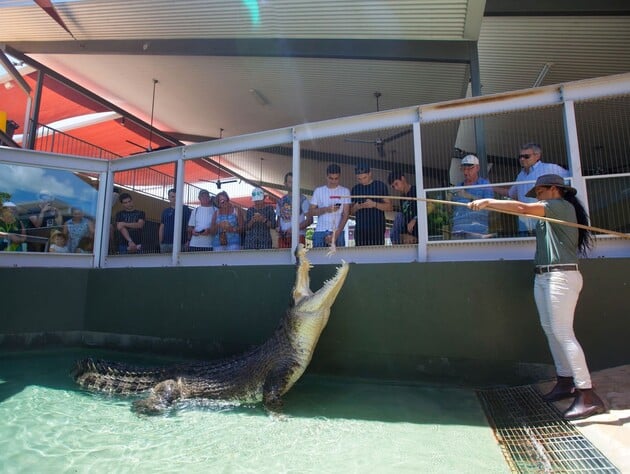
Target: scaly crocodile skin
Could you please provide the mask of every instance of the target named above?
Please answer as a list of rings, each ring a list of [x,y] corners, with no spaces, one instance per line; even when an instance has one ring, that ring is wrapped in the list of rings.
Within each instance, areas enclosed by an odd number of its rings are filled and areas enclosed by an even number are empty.
[[[310,290],[309,272],[311,265],[306,256],[306,251],[301,244],[295,252],[298,261],[295,284],[292,292],[293,304],[287,311],[274,334],[263,344],[241,355],[216,361],[199,362],[154,368],[146,368],[88,358],[78,361],[73,372],[76,382],[86,389],[121,395],[131,395],[149,393],[147,397],[134,401],[134,409],[141,413],[157,415],[179,400],[198,398],[236,402],[262,402],[269,411],[278,411],[282,404],[281,397],[289,390],[304,372],[310,361],[320,335],[327,323],[331,307],[343,285],[349,270],[348,264],[344,261],[332,279],[325,282],[321,289],[314,293]]]

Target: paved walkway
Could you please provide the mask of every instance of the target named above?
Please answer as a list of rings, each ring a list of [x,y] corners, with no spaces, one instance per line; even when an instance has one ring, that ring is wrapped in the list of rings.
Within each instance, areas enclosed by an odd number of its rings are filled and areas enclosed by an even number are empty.
[[[573,422],[577,429],[590,441],[623,473],[630,473],[630,364],[591,373],[594,388],[605,403],[609,411],[603,414],[594,416],[584,420],[578,420]],[[543,394],[550,390],[554,383],[553,381],[545,381],[538,386]],[[563,412],[571,404],[573,399],[556,402],[556,407]]]

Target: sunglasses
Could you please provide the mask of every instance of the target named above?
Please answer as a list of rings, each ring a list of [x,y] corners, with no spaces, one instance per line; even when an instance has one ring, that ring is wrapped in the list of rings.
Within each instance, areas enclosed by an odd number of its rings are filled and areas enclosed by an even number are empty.
[[[517,157],[520,159],[528,159],[533,155],[529,154],[521,154]]]

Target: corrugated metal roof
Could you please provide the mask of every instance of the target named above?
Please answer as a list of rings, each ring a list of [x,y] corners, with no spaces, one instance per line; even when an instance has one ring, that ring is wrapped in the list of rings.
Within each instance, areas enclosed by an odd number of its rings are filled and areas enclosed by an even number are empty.
[[[35,59],[147,121],[151,111],[151,80],[158,78],[155,124],[163,130],[180,131],[207,136],[217,135],[220,128],[226,129],[227,136],[307,122],[374,111],[373,92],[381,91],[381,110],[463,97],[469,78],[469,67],[463,63],[400,61],[394,59],[415,59],[427,50],[436,51],[434,59],[448,53],[453,43],[409,44],[389,56],[380,49],[374,60],[358,59],[370,56],[374,44],[389,49],[385,42],[368,43],[358,54],[344,50],[339,59],[271,57],[279,50],[263,50],[258,58],[239,56],[238,46],[226,49],[231,56],[213,56],[210,50],[224,39],[313,39],[340,40],[331,47],[347,48],[350,39],[452,40],[463,49],[469,46],[461,40],[478,40],[482,93],[487,94],[531,87],[545,62],[553,64],[542,85],[630,71],[630,18],[622,12],[615,16],[483,16],[485,0],[378,0],[334,1],[278,0],[262,2],[193,0],[177,2],[169,0],[100,0],[53,2],[77,42],[34,3],[17,0],[0,1],[0,43],[42,42]],[[136,40],[165,40],[160,47],[141,55],[137,44],[112,48],[122,54],[100,55],[102,44],[89,41]],[[180,43],[168,39],[203,39],[196,57]],[[259,90],[271,103],[263,108],[252,102],[250,87]],[[48,50],[45,41],[68,41]],[[323,56],[335,56],[322,48]],[[88,45],[78,52],[77,44]],[[248,45],[263,43],[249,40]],[[64,51],[72,54],[49,54]]]
[[[531,87],[545,63],[554,63],[541,85],[558,83],[626,72],[630,70],[630,17],[617,16],[576,17],[486,17],[483,21],[478,45],[481,71],[482,93],[487,94]]]
[[[392,39],[463,39],[467,20],[479,21],[470,11],[483,11],[483,0],[396,0],[382,1],[370,0],[354,1],[324,0],[277,0],[266,2],[236,2],[232,0],[215,1],[199,0],[180,2],[169,0],[112,0],[96,1],[54,2],[57,11],[77,40],[155,39],[196,38],[369,38]],[[0,41],[40,41],[69,40],[69,35],[37,6],[12,1],[1,6]],[[466,32],[475,31],[474,27]]]

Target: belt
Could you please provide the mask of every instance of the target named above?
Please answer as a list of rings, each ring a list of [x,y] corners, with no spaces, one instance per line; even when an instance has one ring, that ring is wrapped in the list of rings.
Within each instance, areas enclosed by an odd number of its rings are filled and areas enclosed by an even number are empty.
[[[550,272],[573,271],[578,271],[578,264],[558,264],[556,265],[548,265],[536,266],[534,270],[535,274],[542,274]]]

